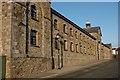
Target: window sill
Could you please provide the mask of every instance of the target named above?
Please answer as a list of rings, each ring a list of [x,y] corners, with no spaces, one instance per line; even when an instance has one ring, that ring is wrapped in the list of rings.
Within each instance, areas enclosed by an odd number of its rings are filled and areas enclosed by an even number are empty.
[[[63,49],[65,50],[63,51],[69,51],[67,50]]]
[[[34,45],[31,44],[32,47],[35,47],[40,48],[40,46]]]
[[[38,22],[40,21],[35,18],[31,18],[34,20]]]
[[[75,51],[70,51],[73,52]]]

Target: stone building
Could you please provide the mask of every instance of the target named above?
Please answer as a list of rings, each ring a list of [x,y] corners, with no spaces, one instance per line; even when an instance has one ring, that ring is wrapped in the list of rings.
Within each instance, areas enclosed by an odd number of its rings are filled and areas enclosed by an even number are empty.
[[[96,62],[104,59],[105,55],[111,54],[110,49],[111,51],[111,47],[107,48],[104,48],[102,44],[101,37],[102,36],[101,31],[99,26],[97,27],[91,27],[90,21],[86,23],[86,28],[84,29],[81,28],[77,25],[59,13],[53,9],[51,8],[49,0],[48,2],[36,2],[38,3],[32,2],[27,2],[29,3],[23,2],[4,2],[0,3],[0,18],[1,16],[0,23],[2,24],[0,27],[0,55],[2,56],[6,56],[6,61],[5,76],[8,78],[25,78],[30,77],[28,78],[38,77],[39,73],[54,69],[60,69],[66,66],[80,65],[84,65]]]
[[[55,68],[60,68],[64,66],[77,65],[75,64],[83,65],[97,61],[97,56],[98,56],[96,52],[97,49],[96,44],[96,38],[78,26],[68,19],[66,18],[62,15],[56,11],[52,9],[51,8],[52,12],[52,36],[53,40],[52,44],[53,48],[53,56],[55,60]],[[59,35],[59,39],[58,37]]]
[[[104,54],[104,59],[112,59],[112,53],[111,55],[112,51],[112,44],[110,42],[109,44],[105,44],[106,48],[104,51],[106,51]]]
[[[3,2],[2,5],[2,45],[2,55],[5,55],[7,60],[6,61],[6,77],[30,77],[32,73],[34,75],[51,69],[51,29],[51,25],[50,4],[49,2],[39,3],[41,2],[33,3],[15,2],[11,3],[7,2]]]

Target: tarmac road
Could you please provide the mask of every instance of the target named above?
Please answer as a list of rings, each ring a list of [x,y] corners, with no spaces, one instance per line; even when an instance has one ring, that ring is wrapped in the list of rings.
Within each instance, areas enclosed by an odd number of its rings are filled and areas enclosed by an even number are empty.
[[[91,67],[88,67],[82,70],[78,70],[74,72],[62,75],[57,76],[56,78],[118,78],[118,60],[112,60],[110,61],[109,61],[95,65]]]

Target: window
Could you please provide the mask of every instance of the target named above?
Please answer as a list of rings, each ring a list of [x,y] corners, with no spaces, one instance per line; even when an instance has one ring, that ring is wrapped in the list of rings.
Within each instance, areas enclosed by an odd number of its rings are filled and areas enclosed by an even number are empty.
[[[67,27],[65,23],[63,26],[63,32],[66,33],[67,33]]]
[[[86,42],[85,35],[83,35],[84,42]]]
[[[70,30],[70,36],[73,36],[73,31],[71,27]]]
[[[64,50],[67,50],[67,42],[68,41],[64,40]]]
[[[79,52],[78,48],[78,44],[76,44],[76,52]]]
[[[54,19],[54,29],[57,29],[57,21],[58,20]]]
[[[82,43],[80,41],[80,47],[82,47]]]
[[[82,40],[82,33],[80,33],[80,40]]]
[[[37,11],[36,13],[36,7],[33,5],[31,5],[31,15],[32,19],[36,19],[36,15]]]
[[[58,49],[59,44],[58,46],[58,41],[59,40],[55,39],[55,49]]]
[[[75,37],[78,38],[77,31],[75,31]]]
[[[31,30],[31,44],[34,45],[38,46],[38,32],[35,30]]]
[[[70,45],[70,50],[73,51],[74,51],[73,44],[73,42],[71,42]]]
[[[86,55],[86,47],[84,45],[84,49]]]

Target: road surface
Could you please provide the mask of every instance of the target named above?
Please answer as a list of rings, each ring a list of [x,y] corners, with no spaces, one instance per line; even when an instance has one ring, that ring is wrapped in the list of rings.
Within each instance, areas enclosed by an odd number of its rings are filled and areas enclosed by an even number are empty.
[[[93,66],[91,67],[86,68],[82,70],[78,70],[74,72],[62,75],[57,76],[56,78],[118,78],[118,62],[119,64],[118,60],[112,60],[110,61],[104,62]]]

